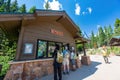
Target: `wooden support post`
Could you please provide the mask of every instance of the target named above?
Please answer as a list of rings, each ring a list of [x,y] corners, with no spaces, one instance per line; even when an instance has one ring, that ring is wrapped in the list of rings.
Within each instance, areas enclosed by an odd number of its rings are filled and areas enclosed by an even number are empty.
[[[85,46],[83,42],[83,48],[84,54],[81,59],[82,64],[85,65],[90,65],[91,63],[90,57],[86,55]]]
[[[85,46],[83,42],[83,46],[84,56],[86,56]]]

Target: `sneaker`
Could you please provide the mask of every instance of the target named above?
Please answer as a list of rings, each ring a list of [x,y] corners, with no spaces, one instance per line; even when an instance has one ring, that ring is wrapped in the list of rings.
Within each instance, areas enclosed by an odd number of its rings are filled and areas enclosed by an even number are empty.
[[[66,73],[69,75],[69,72]]]
[[[62,73],[65,75],[65,72]]]

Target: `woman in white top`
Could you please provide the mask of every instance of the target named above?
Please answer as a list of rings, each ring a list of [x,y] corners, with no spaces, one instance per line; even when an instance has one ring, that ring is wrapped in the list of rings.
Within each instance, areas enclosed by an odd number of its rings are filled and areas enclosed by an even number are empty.
[[[70,59],[72,66],[72,67],[73,72],[76,68],[75,61],[76,56],[75,51],[73,46],[72,49],[72,50],[70,54]]]

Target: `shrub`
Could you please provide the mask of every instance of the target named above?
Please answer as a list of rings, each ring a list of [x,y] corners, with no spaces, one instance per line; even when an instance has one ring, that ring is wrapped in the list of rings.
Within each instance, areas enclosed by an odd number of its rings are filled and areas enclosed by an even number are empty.
[[[8,63],[10,59],[9,56],[0,56],[0,64],[2,64],[2,69],[0,75],[0,76],[4,76],[9,68],[9,64]]]
[[[9,64],[8,65],[9,61],[14,60],[16,51],[16,48],[17,46],[15,41],[11,42],[7,39],[3,39],[1,46],[2,46],[2,54],[0,56],[0,64],[2,64],[2,70],[0,74],[0,76],[4,76],[7,72],[7,70],[8,70],[10,65]]]

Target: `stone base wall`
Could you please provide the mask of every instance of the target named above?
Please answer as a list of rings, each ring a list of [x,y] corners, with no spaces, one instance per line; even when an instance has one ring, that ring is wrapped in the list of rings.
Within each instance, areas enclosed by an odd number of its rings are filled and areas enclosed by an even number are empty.
[[[53,60],[51,59],[47,59],[49,60],[34,60],[28,61],[14,62],[10,63],[10,65],[11,63],[10,68],[5,77],[4,80],[38,80],[43,76],[48,75],[53,73]]]
[[[82,64],[85,65],[90,65],[91,63],[90,56],[82,56],[81,59]]]
[[[4,80],[40,80],[41,77],[48,75],[53,73],[53,59],[43,59],[41,60],[35,60],[25,61],[11,62],[10,64],[10,68],[5,77]],[[78,59],[76,59],[76,68],[80,68],[81,66],[81,61]],[[72,66],[69,67],[72,69]]]
[[[81,62],[79,58],[77,58],[76,61],[76,67],[79,68],[82,66]]]

